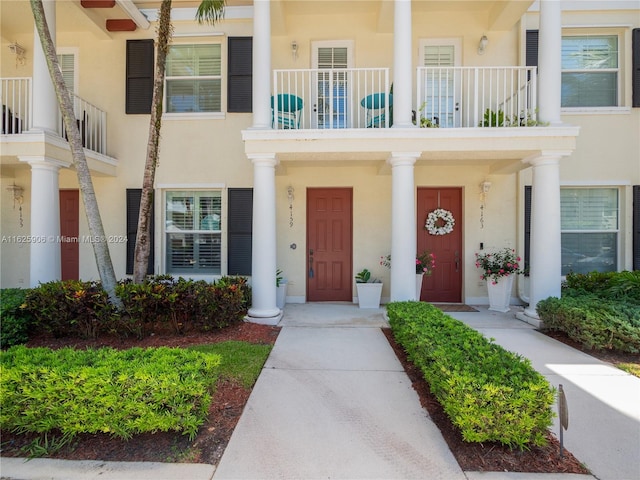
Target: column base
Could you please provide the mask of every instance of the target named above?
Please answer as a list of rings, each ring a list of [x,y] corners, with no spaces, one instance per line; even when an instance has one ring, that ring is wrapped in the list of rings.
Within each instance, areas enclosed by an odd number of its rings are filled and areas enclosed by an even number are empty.
[[[260,310],[256,310],[250,309],[244,319],[245,322],[274,326],[277,325],[283,316],[283,310],[277,309]]]
[[[527,308],[522,312],[516,313],[516,318],[535,327],[539,329],[543,327],[544,325],[543,321],[539,317],[534,309]]]

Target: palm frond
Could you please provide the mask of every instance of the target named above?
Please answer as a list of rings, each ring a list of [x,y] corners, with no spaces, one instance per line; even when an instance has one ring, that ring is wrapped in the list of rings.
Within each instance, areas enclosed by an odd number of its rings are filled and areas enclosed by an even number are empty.
[[[225,0],[202,0],[196,12],[196,18],[199,23],[207,23],[214,25],[218,21],[223,18],[224,14]]]

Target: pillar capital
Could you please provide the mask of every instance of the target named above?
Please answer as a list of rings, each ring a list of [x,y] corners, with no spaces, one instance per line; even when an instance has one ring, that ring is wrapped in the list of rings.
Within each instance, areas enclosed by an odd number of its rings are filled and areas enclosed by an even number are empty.
[[[67,163],[63,161],[49,157],[41,156],[19,156],[18,159],[21,162],[28,163],[32,168],[36,168],[56,170],[63,168],[70,167]]]
[[[247,154],[248,159],[251,161],[254,166],[269,166],[274,167],[278,165],[279,161],[277,158],[275,153],[261,153],[259,154]]]
[[[392,167],[401,166],[413,166],[417,160],[421,156],[421,152],[391,152],[391,156],[387,159],[387,163]]]

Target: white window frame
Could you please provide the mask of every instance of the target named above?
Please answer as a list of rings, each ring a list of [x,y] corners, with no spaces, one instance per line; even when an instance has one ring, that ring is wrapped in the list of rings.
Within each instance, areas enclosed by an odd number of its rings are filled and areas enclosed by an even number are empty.
[[[607,28],[592,26],[582,26],[563,29],[562,38],[581,36],[617,36],[618,46],[618,68],[602,70],[600,71],[617,71],[617,106],[597,106],[561,107],[562,114],[572,114],[617,113],[630,113],[631,109],[627,104],[627,96],[626,92],[629,87],[625,80],[626,62],[628,55],[625,53],[627,48],[626,40],[627,36],[624,29],[621,27],[608,25]],[[586,71],[593,72],[596,70],[567,70],[566,72]],[[561,74],[566,71],[561,69]]]
[[[616,238],[616,250],[614,271],[618,271],[620,269],[622,252],[621,225],[623,221],[623,195],[619,186],[609,185],[585,185],[561,184],[561,190],[574,189],[591,190],[600,189],[615,190],[617,198],[617,210],[616,212],[617,220],[615,229],[567,229],[561,228],[561,234],[590,234],[594,233],[611,234],[615,234]],[[563,278],[567,275],[563,274]]]
[[[161,238],[159,256],[160,260],[160,271],[166,274],[177,276],[181,276],[185,278],[212,280],[220,278],[226,275],[227,269],[227,241],[226,237],[227,231],[227,190],[225,184],[164,184],[158,186],[158,190],[161,194],[157,195],[158,201],[161,205],[156,205],[158,214],[161,218],[156,217],[159,227],[157,230]],[[220,220],[220,230],[192,230],[188,233],[220,233],[220,273],[196,273],[172,272],[168,263],[168,241],[166,224],[167,220],[167,195],[174,192],[185,193],[194,193],[198,194],[219,192],[221,205]]]
[[[57,55],[73,55],[73,76],[74,88],[72,93],[77,95],[79,87],[79,49],[76,47],[58,47],[56,50]]]
[[[170,120],[191,120],[214,119],[224,119],[226,110],[226,82],[227,56],[226,41],[216,41],[196,42],[192,41],[184,42],[174,42],[171,46],[208,45],[220,45],[220,57],[221,67],[220,74],[215,76],[195,77],[191,76],[187,77],[172,77],[165,75],[164,85],[163,114],[163,119]],[[218,79],[218,76],[220,81],[220,112],[167,112],[167,84],[168,80],[194,80],[200,78],[214,78]]]

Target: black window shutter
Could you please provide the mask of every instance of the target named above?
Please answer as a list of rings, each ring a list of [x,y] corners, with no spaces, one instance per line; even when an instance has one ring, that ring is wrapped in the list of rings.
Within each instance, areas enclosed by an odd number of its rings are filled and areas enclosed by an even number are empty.
[[[633,94],[632,105],[634,107],[640,107],[640,28],[632,29],[632,54],[633,58],[632,63],[632,90]]]
[[[228,275],[251,275],[252,263],[252,228],[253,190],[249,188],[228,189]]]
[[[528,270],[530,265],[530,250],[531,228],[531,210],[532,190],[532,186],[525,186],[524,197],[524,266],[525,270]]]
[[[640,270],[640,185],[635,185],[633,188],[633,255],[633,270]]]
[[[150,114],[153,92],[154,70],[154,39],[144,39],[142,40],[128,40],[126,50],[126,114]]]
[[[252,37],[229,37],[228,42],[228,103],[227,108],[228,112],[252,112]]]
[[[126,274],[133,275],[135,245],[136,241],[137,229],[142,189],[126,189],[126,229],[127,237]],[[152,275],[154,272],[154,208],[152,204],[151,218],[150,239],[151,248],[148,263],[147,274]]]
[[[538,66],[538,46],[539,30],[526,30],[526,66]]]

